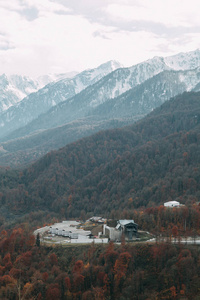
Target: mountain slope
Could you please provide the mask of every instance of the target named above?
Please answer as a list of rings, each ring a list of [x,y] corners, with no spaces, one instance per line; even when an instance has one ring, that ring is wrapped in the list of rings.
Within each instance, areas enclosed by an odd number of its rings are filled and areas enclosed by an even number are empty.
[[[118,97],[106,101],[102,104],[93,109],[90,105],[90,100],[94,97],[96,89],[92,86],[70,100],[70,102],[64,102],[51,110],[51,114],[48,112],[26,126],[13,132],[11,135],[8,135],[8,141],[0,144],[2,148],[0,152],[0,165],[5,166],[13,166],[17,167],[34,161],[51,150],[56,150],[72,142],[101,130],[119,127],[133,123],[172,97],[185,91],[188,86],[197,88],[199,80],[199,69],[186,71],[166,71],[162,72]],[[52,126],[56,127],[51,129],[43,130],[44,127]],[[66,120],[70,120],[71,117],[72,121],[65,125]],[[85,111],[78,109],[83,106]],[[81,107],[79,103],[83,103]],[[31,132],[35,130],[35,134]]]
[[[61,80],[61,79],[74,77],[77,73],[75,72],[68,72],[70,73],[58,74],[51,74],[43,76],[41,76],[35,79],[30,78],[30,77],[18,75],[9,75],[9,76],[5,74],[0,75],[0,113],[4,112],[5,111],[11,107],[14,106],[30,94],[36,92],[40,89],[42,88],[49,83],[55,81]]]
[[[21,173],[14,185],[12,180],[8,181],[5,176],[1,178],[1,187],[4,198],[4,205],[10,205],[12,200],[11,210],[15,205],[18,212],[44,208],[60,213],[64,217],[78,217],[82,212],[108,215],[112,214],[112,210],[119,213],[125,210],[146,205],[161,204],[166,201],[178,199],[183,203],[199,200],[200,178],[200,93],[185,93],[166,102],[146,117],[135,124],[124,128],[101,132],[92,136],[71,144],[57,151],[50,153]],[[5,183],[13,188],[8,190]]]
[[[176,84],[181,83],[177,93],[171,93],[170,97],[180,92],[192,90],[199,81],[200,50],[187,53],[181,53],[177,55],[165,58],[159,57],[155,57],[142,63],[136,65],[129,68],[119,68],[119,64],[114,64],[110,62],[102,66],[95,70],[89,70],[82,73],[69,80],[62,80],[52,84],[48,85],[37,93],[31,95],[27,98],[18,106],[1,115],[1,128],[0,137],[7,135],[14,130],[28,124],[27,133],[24,128],[25,135],[39,129],[46,129],[67,123],[79,118],[92,114],[91,110],[102,104],[108,100],[119,96],[163,71],[172,71],[173,77],[173,70],[181,70],[182,72],[177,80]],[[91,87],[77,97],[71,98],[72,97],[88,86]],[[163,90],[160,103],[169,98],[165,94],[165,90]],[[51,108],[48,115],[40,115]],[[31,124],[29,122],[38,117],[38,119]],[[61,102],[65,102],[65,104],[58,105],[55,105]],[[108,75],[108,73],[117,68],[118,69]],[[64,115],[60,120],[60,114]],[[157,105],[152,105],[153,109]],[[185,89],[182,88],[185,83]],[[146,97],[144,92],[143,98]],[[116,113],[116,109],[112,112]],[[70,102],[65,100],[70,99]],[[193,68],[197,69],[191,70]]]
[[[15,129],[25,125],[52,107],[61,102],[73,96],[78,93],[89,85],[93,84],[104,76],[111,72],[120,66],[118,62],[110,61],[98,67],[99,68],[84,71],[73,78],[65,78],[58,81],[50,83],[36,93],[32,93],[21,101],[21,102],[7,110],[6,112],[0,114],[0,137]]]
[[[17,104],[19,102],[25,97],[29,94],[35,92],[40,88],[42,87],[40,83],[39,82],[25,76],[23,76],[15,75],[7,76],[4,74],[0,76],[0,113],[7,110],[10,107]]]
[[[155,108],[159,106],[167,100],[189,89],[195,88],[200,80],[200,75],[199,68],[194,70],[184,71],[164,71],[140,84],[121,95],[113,99],[109,99],[109,94],[110,90],[108,86],[110,79],[113,75],[112,73],[103,78],[99,81],[67,101],[61,103],[54,107],[45,114],[39,116],[36,120],[7,136],[7,139],[11,139],[31,134],[32,132],[59,126],[84,117],[92,116],[100,120],[104,120],[120,118],[131,118],[134,120],[141,118]],[[94,99],[99,99],[97,104]],[[102,101],[99,101],[101,95]],[[120,69],[114,73],[121,71]]]
[[[103,120],[95,118],[91,118],[87,117],[89,118],[80,119],[59,127],[46,130],[42,130],[36,133],[29,135],[25,137],[12,140],[0,144],[0,166],[21,167],[27,164],[29,164],[35,161],[47,153],[53,150],[56,150],[80,139],[87,136],[91,135],[102,130],[115,128],[119,128],[129,124],[133,122],[132,118],[124,120],[125,119],[119,119]]]
[[[198,67],[200,67],[200,49],[197,49],[197,50],[184,53],[179,53],[175,55],[163,58],[166,65],[174,70],[189,70],[194,69]]]
[[[153,77],[141,84],[123,94],[100,105],[96,108],[90,110],[89,115],[96,115],[103,118],[112,118],[115,116],[116,118],[123,117],[133,117],[140,116],[140,118],[150,112],[154,109],[162,104],[167,100],[177,95],[182,93],[188,89],[189,83],[187,82],[192,81],[189,88],[195,87],[200,80],[196,70],[192,71],[178,71],[164,71]]]

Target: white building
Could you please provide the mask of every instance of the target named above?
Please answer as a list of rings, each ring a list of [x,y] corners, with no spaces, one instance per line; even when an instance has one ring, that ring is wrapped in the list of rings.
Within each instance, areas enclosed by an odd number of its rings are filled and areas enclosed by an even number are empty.
[[[79,236],[78,239],[71,239],[71,244],[83,244],[81,243],[88,244],[92,244],[90,243],[99,244],[103,244],[108,243],[108,238],[91,238],[83,237]]]
[[[103,235],[106,236],[106,235],[110,237],[108,238],[112,241],[120,241],[121,239],[121,232],[116,229],[116,228],[108,226],[105,224],[104,223],[103,230]]]
[[[88,237],[90,236],[91,238],[91,231],[86,231],[76,227],[80,225],[80,223],[75,221],[64,221],[60,223],[55,223],[55,224],[51,226],[47,226],[43,228],[37,229],[34,233],[36,236],[37,234],[38,233],[43,234],[48,232],[49,234],[53,234],[59,236],[68,237],[72,239],[76,239],[80,236]]]
[[[180,202],[176,201],[167,201],[169,202],[165,202],[164,205],[166,207],[172,208],[175,207],[180,207],[180,205],[181,207]]]

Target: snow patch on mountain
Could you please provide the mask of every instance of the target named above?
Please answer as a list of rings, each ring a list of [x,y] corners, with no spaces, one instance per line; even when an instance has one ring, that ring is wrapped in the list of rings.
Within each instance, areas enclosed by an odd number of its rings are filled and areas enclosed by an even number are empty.
[[[31,79],[25,76],[13,75],[8,76],[4,74],[3,73],[0,77],[0,112],[7,110],[10,107],[21,101],[21,100],[29,94],[37,91],[39,87],[37,82],[35,82]]]
[[[41,89],[36,92],[30,94],[21,101],[16,101],[14,106],[11,102],[11,107],[1,114],[1,119],[4,124],[2,127],[7,132],[15,129],[25,125],[30,122],[35,118],[37,118],[40,114],[44,113],[61,102],[62,102],[71,98],[89,86],[97,82],[103,77],[111,72],[115,69],[121,66],[118,62],[110,61],[94,69],[91,69],[84,71],[72,78],[64,78],[58,81],[50,83]],[[0,134],[4,134],[2,129]]]
[[[186,86],[186,91],[190,91],[195,88],[195,87],[200,81],[200,67],[193,70],[185,71],[184,71],[179,74],[179,78],[180,82],[184,82]]]
[[[75,71],[71,71],[73,72],[68,72],[64,73],[56,74],[51,73],[51,74],[39,76],[40,77],[36,78],[36,81],[40,84],[41,88],[50,83],[51,82],[56,82],[63,79],[68,78],[72,78],[74,77],[79,73]]]
[[[33,79],[31,78],[26,76],[16,75],[14,74],[9,76],[5,74],[0,75],[0,113],[6,110],[20,102],[23,99],[32,93],[34,93],[43,88],[43,87],[51,82],[55,82],[64,78],[69,78],[74,76],[78,73],[74,72],[69,72],[71,73],[59,74],[53,74],[37,77],[39,78]],[[48,91],[47,89],[46,92]]]
[[[200,51],[198,48],[197,50],[185,53],[180,53],[169,57],[165,57],[164,60],[165,64],[169,67],[174,70],[189,70],[194,69],[198,67],[200,67]]]
[[[117,97],[120,98],[116,99],[122,103],[123,113],[126,113],[127,108],[124,102],[126,96],[120,97],[119,96],[126,92],[138,87],[134,95],[140,95],[140,99],[130,99],[130,103],[137,103],[138,107],[138,114],[143,115],[143,113],[153,109],[153,103],[160,104],[178,93],[193,90],[200,82],[200,49],[192,52],[180,54],[168,57],[156,57],[128,68],[123,68],[118,62],[112,61],[106,63],[94,69],[88,69],[78,74],[71,78],[64,77],[58,81],[52,82],[45,86],[37,92],[31,94],[10,108],[4,113],[0,117],[2,125],[0,135],[4,136],[16,129],[24,126],[32,121],[30,132],[35,119],[36,123],[35,128],[40,129],[41,123],[46,129],[61,123],[66,123],[98,110],[98,106],[102,107],[101,113],[105,113],[104,108],[109,112],[113,105],[117,108],[111,113],[114,118],[120,103],[113,100]],[[0,81],[0,85],[5,86],[10,84],[11,91],[11,83],[7,84],[7,78],[3,77]],[[20,87],[20,93],[27,93],[27,89],[35,88],[29,85],[24,89]],[[59,113],[62,114],[62,120],[58,119],[53,120]],[[159,76],[156,80],[147,81],[164,72],[164,75]],[[147,84],[143,91],[143,86],[139,87],[143,83]],[[4,105],[10,105],[5,101]],[[156,81],[156,86],[151,87],[151,84],[155,85]]]

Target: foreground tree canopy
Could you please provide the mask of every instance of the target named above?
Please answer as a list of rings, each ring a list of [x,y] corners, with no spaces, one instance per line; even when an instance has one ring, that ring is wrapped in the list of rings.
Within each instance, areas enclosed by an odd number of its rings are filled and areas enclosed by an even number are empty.
[[[97,246],[91,245],[68,247],[50,247],[48,248],[35,246],[35,239],[27,230],[27,224],[21,224],[21,227],[8,231],[2,231],[0,237],[0,298],[5,300],[28,299],[45,299],[49,300],[80,299],[180,299],[198,299],[200,282],[200,254],[199,249],[195,246],[186,247],[180,244],[174,245],[170,243],[149,245],[142,244],[134,246],[123,243],[117,246],[111,243],[106,246]]]

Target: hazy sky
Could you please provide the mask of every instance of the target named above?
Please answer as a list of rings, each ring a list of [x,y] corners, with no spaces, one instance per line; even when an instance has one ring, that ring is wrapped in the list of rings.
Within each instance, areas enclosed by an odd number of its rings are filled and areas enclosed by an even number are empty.
[[[60,73],[72,71],[78,71],[95,66],[112,59],[117,60],[125,66],[130,66],[154,56],[166,56],[182,52],[186,52],[200,48],[200,21],[199,14],[200,2],[196,0],[0,0],[0,74],[4,73],[11,74],[15,73],[35,76],[50,73]]]

